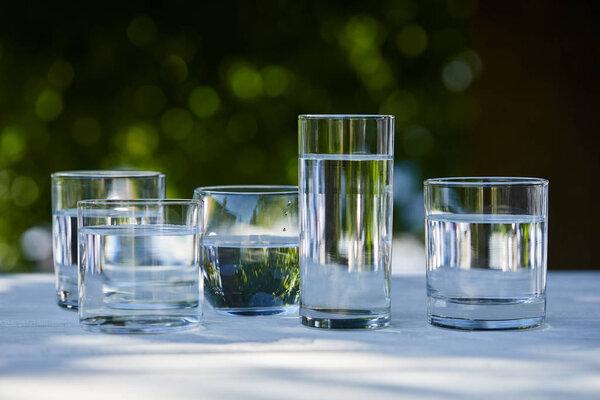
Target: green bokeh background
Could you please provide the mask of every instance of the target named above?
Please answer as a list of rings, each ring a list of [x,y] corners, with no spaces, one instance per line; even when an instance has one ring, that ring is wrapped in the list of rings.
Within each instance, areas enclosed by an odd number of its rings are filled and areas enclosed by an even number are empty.
[[[275,1],[182,2],[178,1],[35,2],[0,6],[0,272],[48,270],[50,259],[34,260],[23,251],[23,233],[32,228],[48,231],[50,220],[50,172],[62,170],[128,168],[158,170],[167,173],[167,196],[189,198],[196,186],[223,184],[297,184],[297,115],[304,113],[387,113],[396,115],[395,229],[399,234],[422,235],[421,179],[428,177],[462,175],[518,175],[550,178],[550,268],[593,268],[595,262],[590,250],[598,217],[593,214],[591,223],[581,224],[570,218],[573,201],[590,204],[596,197],[596,189],[588,186],[585,177],[599,171],[593,108],[597,60],[593,52],[598,43],[592,3],[553,5],[542,2],[481,4],[473,0],[424,1],[404,0],[375,2]],[[28,241],[42,240],[33,234]]]

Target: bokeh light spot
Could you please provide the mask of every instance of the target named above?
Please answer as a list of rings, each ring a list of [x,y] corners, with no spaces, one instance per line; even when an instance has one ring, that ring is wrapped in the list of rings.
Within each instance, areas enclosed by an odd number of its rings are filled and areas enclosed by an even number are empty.
[[[264,86],[264,91],[267,96],[274,97],[280,96],[282,94],[287,90],[290,84],[290,74],[288,70],[284,68],[277,66],[268,66],[262,69],[261,74]]]
[[[397,122],[410,121],[418,112],[418,102],[414,95],[406,91],[400,91],[394,93],[389,97],[386,100],[379,111],[383,114],[390,114],[395,115]]]
[[[426,31],[420,26],[416,24],[411,24],[403,28],[398,35],[397,40],[397,44],[400,51],[407,57],[416,57],[422,54],[426,49],[428,40]]]
[[[41,261],[51,256],[52,252],[52,235],[50,229],[40,226],[36,226],[28,229],[21,235],[21,247],[25,258],[32,261]]]
[[[257,131],[257,124],[256,120],[252,114],[246,113],[240,113],[235,115],[228,121],[227,126],[227,134],[231,141],[235,143],[240,143],[245,142],[251,139],[256,135]]]
[[[372,90],[382,90],[391,85],[393,81],[392,71],[389,66],[386,62],[380,63],[375,71],[364,78],[364,81],[367,87]]]
[[[158,31],[155,23],[152,18],[142,15],[134,18],[127,26],[127,36],[131,43],[137,46],[147,46],[153,43],[156,39]]]
[[[176,140],[181,140],[187,137],[191,132],[194,125],[193,118],[187,110],[179,108],[173,108],[166,111],[162,116],[160,120],[160,125],[163,132],[169,137]]]
[[[9,271],[14,268],[18,261],[18,253],[14,247],[6,243],[0,242],[0,265],[2,265],[4,271]]]
[[[482,61],[479,55],[476,51],[472,50],[467,50],[462,52],[457,56],[468,63],[474,76],[478,76],[481,72],[483,66]]]
[[[184,60],[184,62],[189,63],[194,57],[197,51],[198,40],[186,34],[184,34],[177,37],[171,38],[166,39],[164,43],[165,48],[164,50],[164,54],[172,54],[176,55]]]
[[[379,90],[391,84],[393,80],[392,72],[388,64],[380,55],[378,51],[361,51],[354,49],[349,54],[351,63],[360,75],[365,86],[372,90]]]
[[[31,178],[24,176],[18,176],[13,182],[11,188],[11,193],[13,200],[14,204],[21,207],[25,207],[30,205],[34,203],[37,199],[39,195],[39,191],[37,183]]]
[[[171,54],[165,58],[161,66],[161,77],[167,81],[174,83],[180,83],[184,82],[187,78],[188,74],[188,69],[187,65],[183,59],[177,55]]]
[[[244,63],[236,63],[231,66],[228,72],[228,79],[231,89],[236,96],[244,100],[253,100],[261,94],[263,90],[263,82],[261,74],[253,67]]]
[[[453,92],[458,92],[466,90],[472,82],[473,76],[470,66],[464,60],[454,60],[445,65],[442,71],[442,80],[447,89]]]
[[[125,134],[124,146],[127,153],[133,156],[141,156],[141,157],[149,155],[158,147],[158,136],[156,130],[152,125],[145,123],[140,123],[130,127]]]
[[[381,24],[377,20],[370,16],[364,15],[356,15],[349,19],[344,28],[340,37],[341,44],[347,49],[350,62],[354,68],[359,74],[364,85],[371,91],[377,92],[389,86],[394,84],[394,78],[390,67],[386,60],[381,56],[379,47],[384,41],[386,34],[385,30]]]
[[[361,74],[366,75],[371,75],[375,74],[380,67],[383,61],[379,55],[375,53],[372,53],[365,57],[365,54],[360,52],[352,52],[350,55],[350,59],[352,63]]]
[[[151,116],[158,114],[162,111],[166,103],[166,99],[164,94],[161,89],[156,86],[150,85],[145,85],[136,90],[133,97],[133,104],[136,110],[140,115]]]
[[[220,99],[218,93],[213,88],[206,86],[197,87],[190,93],[189,100],[189,107],[194,114],[199,117],[208,117],[216,113],[220,104]]]
[[[407,160],[403,161],[397,162],[394,165],[394,170],[393,174],[394,180],[393,186],[394,190],[394,202],[403,206],[407,205],[413,197],[416,191],[420,186],[420,173],[418,164],[416,164],[414,160]],[[401,211],[402,215],[406,212]]]
[[[406,154],[412,157],[420,157],[429,154],[433,148],[434,142],[433,136],[431,134],[427,129],[419,125],[414,125],[409,127],[403,132],[402,141]]]
[[[24,133],[17,126],[7,126],[2,131],[0,138],[0,164],[9,165],[20,160],[24,156],[26,148],[26,139]]]
[[[101,135],[101,128],[100,124],[96,118],[89,116],[84,116],[75,120],[72,126],[72,135],[75,140],[80,144],[84,146],[91,146],[95,144],[100,139]]]
[[[51,121],[56,119],[61,113],[63,109],[63,104],[61,96],[59,93],[53,90],[48,89],[41,92],[37,99],[35,103],[35,112],[38,117],[42,120],[47,121]]]
[[[363,50],[367,50],[378,46],[383,40],[385,36],[385,32],[377,20],[369,16],[363,15],[359,15],[351,18],[347,23],[345,29],[345,37],[349,47]]]
[[[64,60],[58,60],[53,63],[49,69],[47,78],[49,83],[54,87],[60,90],[66,88],[71,85],[74,75],[74,69],[72,65],[68,62]]]

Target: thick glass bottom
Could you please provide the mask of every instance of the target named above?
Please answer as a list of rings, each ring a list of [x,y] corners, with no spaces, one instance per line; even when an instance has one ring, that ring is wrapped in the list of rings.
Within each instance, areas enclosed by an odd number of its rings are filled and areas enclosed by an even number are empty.
[[[57,294],[57,304],[61,307],[68,309],[75,310],[77,310],[78,306],[78,300],[76,296],[72,296],[69,292],[59,291]]]
[[[470,320],[458,318],[441,317],[433,315],[428,315],[429,322],[433,325],[442,327],[469,330],[499,330],[522,329],[535,327],[541,325],[544,321],[544,317],[529,318],[505,320]]]
[[[288,315],[297,314],[298,310],[298,306],[296,304],[291,306],[265,307],[255,307],[233,308],[214,308],[215,312],[222,315],[247,316],[257,316],[280,315]]]
[[[300,312],[301,323],[306,326],[315,328],[332,329],[381,329],[389,326],[390,320],[390,314],[389,309],[381,312],[375,312],[367,310],[334,310],[312,309],[301,307]]]
[[[55,266],[56,288],[57,302],[60,307],[71,309],[78,309],[78,287],[77,264],[73,265],[64,265],[56,264]]]
[[[154,315],[142,316],[99,316],[82,319],[80,319],[80,325],[88,331],[115,334],[147,334],[168,333],[192,329],[199,326],[199,319],[196,317],[172,316],[158,316]]]
[[[493,330],[529,328],[537,326],[543,323],[545,314],[545,296],[538,296],[523,298],[465,298],[447,297],[431,294],[428,298],[428,318],[430,323],[437,326],[471,330]]]

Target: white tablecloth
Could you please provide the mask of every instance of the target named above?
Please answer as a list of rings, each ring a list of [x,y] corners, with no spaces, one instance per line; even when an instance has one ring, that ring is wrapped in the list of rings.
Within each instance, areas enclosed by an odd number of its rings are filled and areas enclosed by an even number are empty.
[[[432,399],[600,399],[600,272],[551,272],[548,278],[548,322],[540,328],[516,331],[476,332],[457,331],[429,326],[426,320],[424,275],[394,276],[392,282],[393,320],[390,328],[377,331],[329,331],[304,328],[295,317],[227,317],[205,312],[203,328],[194,331],[164,335],[138,336],[94,334],[79,329],[76,312],[61,309],[55,304],[53,275],[0,275],[0,399],[238,399],[300,399],[363,398],[368,400],[397,398]]]

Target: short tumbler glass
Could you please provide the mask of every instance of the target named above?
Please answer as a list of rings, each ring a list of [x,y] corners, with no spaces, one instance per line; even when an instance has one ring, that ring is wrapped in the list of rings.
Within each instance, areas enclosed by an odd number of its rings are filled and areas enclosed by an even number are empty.
[[[60,306],[67,308],[77,308],[78,297],[77,292],[78,279],[77,272],[77,204],[78,200],[94,199],[165,198],[165,175],[159,172],[143,171],[64,171],[51,174],[52,184],[53,249],[56,283],[57,301]]]
[[[110,333],[160,333],[188,329],[197,326],[201,317],[203,300],[203,284],[199,260],[201,205],[197,200],[178,200],[149,199],[145,200],[87,200],[78,202],[79,258],[79,322],[85,329]]]
[[[213,186],[197,188],[194,193],[194,198],[202,200],[204,217],[202,256],[206,298],[217,313],[232,315],[265,315],[297,312],[299,292],[298,223],[298,192],[296,186]]]
[[[424,182],[424,191],[426,218],[427,305],[429,322],[434,325],[464,329],[502,329],[525,328],[536,326],[544,322],[546,303],[545,296],[547,251],[548,180],[535,178],[491,177],[452,178],[429,179]]]
[[[341,329],[381,328],[388,326],[390,319],[390,274],[392,233],[394,117],[387,115],[300,115],[299,120],[299,171],[301,292],[300,309],[301,323],[311,327]]]

